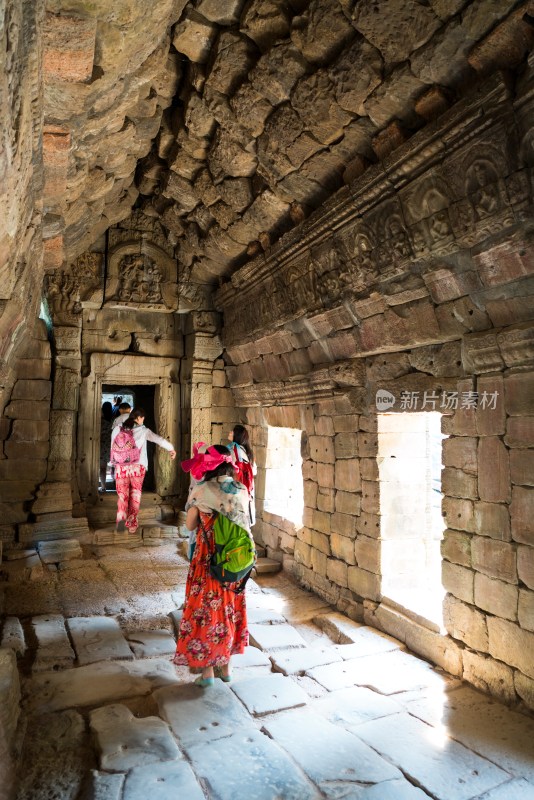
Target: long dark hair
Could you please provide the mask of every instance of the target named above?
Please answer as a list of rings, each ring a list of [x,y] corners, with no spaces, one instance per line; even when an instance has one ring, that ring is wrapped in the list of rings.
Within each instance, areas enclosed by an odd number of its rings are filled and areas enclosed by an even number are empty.
[[[130,413],[129,417],[124,421],[123,426],[128,429],[133,429],[136,423],[135,420],[139,417],[144,417],[146,416],[144,408],[139,407],[135,407]]]
[[[220,476],[228,475],[234,477],[236,473],[233,465],[229,462],[222,462],[219,466],[212,470],[207,471],[203,476],[203,480],[207,481]],[[229,452],[228,448],[224,445],[214,445],[213,447],[220,453],[228,456]]]
[[[251,464],[254,464],[254,456],[250,441],[248,430],[242,425],[238,424],[233,427],[233,441],[243,447]]]

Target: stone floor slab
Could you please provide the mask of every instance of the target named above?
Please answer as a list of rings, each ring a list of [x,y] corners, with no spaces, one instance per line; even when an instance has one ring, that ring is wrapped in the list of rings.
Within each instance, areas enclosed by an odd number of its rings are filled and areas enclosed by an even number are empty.
[[[448,735],[482,756],[488,759],[516,777],[524,777],[534,786],[534,719],[513,711],[505,706],[473,689],[464,686],[443,695],[430,696],[408,704],[406,708],[411,713],[429,724],[444,728]]]
[[[331,691],[355,685],[365,686],[387,695],[429,686],[439,690],[446,680],[426,663],[416,657],[400,651],[392,651],[383,654],[358,658],[311,669],[306,673]]]
[[[314,623],[329,635],[333,642],[346,644],[354,642],[354,635],[360,628],[364,627],[363,624],[352,620],[339,612],[330,611],[328,613],[316,615],[313,619]]]
[[[122,792],[125,776],[121,774],[108,774],[92,770],[84,792],[82,796],[82,800],[121,800]]]
[[[177,677],[173,666],[168,660],[153,660],[132,663],[124,662],[101,662],[60,672],[47,672],[38,674],[24,684],[24,690],[27,708],[31,711],[41,713],[75,707],[96,706],[133,697],[145,695],[156,689],[176,683]]]
[[[272,651],[289,648],[300,648],[306,646],[306,642],[294,627],[288,624],[267,625],[257,624],[253,624],[249,626],[250,640],[252,644],[264,651]]]
[[[146,717],[136,718],[124,705],[114,704],[92,711],[90,715],[90,727],[96,737],[100,754],[100,769],[114,772],[124,772],[137,766],[160,761],[172,761],[182,756],[166,724],[157,717]]]
[[[307,708],[282,714],[265,722],[264,727],[277,744],[284,748],[321,790],[331,797],[342,796],[340,788],[334,785],[339,782],[343,784],[358,783],[378,783],[382,781],[402,777],[400,771],[390,764],[354,735],[329,722],[322,716]]]
[[[259,677],[236,682],[231,684],[233,691],[251,714],[258,716],[304,705],[308,702],[309,697],[292,679],[278,674],[270,674]]]
[[[532,800],[534,797],[534,784],[531,783],[524,779],[515,779],[511,781],[508,781],[476,798],[475,800]]]
[[[441,732],[404,712],[365,723],[353,730],[355,734],[394,764],[402,768],[403,774],[416,783],[437,800],[469,800],[507,780],[509,776],[505,771],[456,742],[448,738]]]
[[[343,795],[343,800],[428,800],[427,794],[404,779],[397,779],[395,780],[381,782],[369,787],[359,787],[349,792],[349,794]]]
[[[99,661],[122,659],[133,659],[133,654],[116,620],[110,617],[98,616],[100,617],[74,617],[67,621],[68,627],[73,640],[79,665],[85,665]]]
[[[247,607],[247,619],[249,624],[285,624],[286,620],[283,615],[271,609],[264,607],[255,607],[248,604]]]
[[[253,722],[239,701],[226,683],[216,679],[214,686],[203,689],[192,684],[183,684],[156,691],[154,697],[158,705],[162,718],[167,721],[181,745],[205,743],[218,738],[228,736],[236,730],[253,729]]]
[[[266,666],[271,667],[271,662],[268,656],[256,647],[250,645],[245,648],[244,653],[232,656],[232,667],[239,668]]]
[[[205,796],[191,768],[184,759],[170,763],[154,764],[133,769],[126,778],[123,794],[123,800],[173,800],[205,800]]]
[[[2,630],[2,634],[0,643],[0,647],[11,649],[18,655],[22,656],[26,651],[26,644],[24,632],[22,626],[18,617],[12,616],[6,618]]]
[[[287,675],[302,673],[315,667],[333,663],[342,662],[342,657],[333,646],[329,647],[309,647],[276,652],[271,658],[274,669]]]
[[[371,655],[376,655],[387,652],[406,649],[399,641],[388,635],[372,629],[367,626],[363,626],[352,633],[353,643],[337,644],[336,649],[344,660]]]
[[[361,687],[352,687],[328,693],[325,697],[316,700],[313,705],[313,710],[325,716],[330,722],[341,725],[350,731],[364,722],[393,714],[399,713],[403,710],[402,706],[393,699],[382,695],[369,689]]]
[[[186,753],[191,760],[195,771],[206,783],[212,796],[220,800],[289,800],[319,800],[319,794],[283,751],[268,737],[253,728],[249,731],[240,731],[228,737],[210,742],[206,745],[194,745],[186,747]]]
[[[39,671],[72,666],[75,658],[75,654],[71,646],[65,626],[65,621],[62,615],[42,615],[32,618],[32,626],[37,642],[37,650],[35,659],[32,667],[34,671]]]
[[[174,638],[167,630],[161,630],[142,631],[138,631],[128,634],[127,639],[130,647],[137,658],[148,658],[174,654],[176,647],[176,643]]]

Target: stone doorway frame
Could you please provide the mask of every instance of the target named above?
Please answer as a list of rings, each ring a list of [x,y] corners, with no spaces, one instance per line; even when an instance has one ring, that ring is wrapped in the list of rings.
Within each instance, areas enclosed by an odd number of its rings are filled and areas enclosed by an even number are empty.
[[[93,353],[90,357],[90,373],[82,380],[79,409],[76,470],[81,500],[90,508],[98,503],[98,480],[100,449],[100,436],[96,434],[100,426],[102,388],[104,384],[155,385],[154,411],[157,433],[172,442],[179,449],[180,440],[180,359],[112,353]],[[178,473],[179,457],[174,462],[160,456],[160,449],[156,448],[154,463],[156,493],[163,497],[178,495]]]

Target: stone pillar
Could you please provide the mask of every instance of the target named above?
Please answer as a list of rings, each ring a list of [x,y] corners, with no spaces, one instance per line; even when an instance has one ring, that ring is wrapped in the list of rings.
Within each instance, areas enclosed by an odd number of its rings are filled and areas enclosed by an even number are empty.
[[[218,333],[219,327],[218,315],[214,312],[192,312],[190,321],[191,330],[187,338],[186,351],[190,360],[190,405],[191,413],[189,442],[204,441],[212,444],[212,417],[213,371],[215,362],[220,356],[223,350],[221,341]]]

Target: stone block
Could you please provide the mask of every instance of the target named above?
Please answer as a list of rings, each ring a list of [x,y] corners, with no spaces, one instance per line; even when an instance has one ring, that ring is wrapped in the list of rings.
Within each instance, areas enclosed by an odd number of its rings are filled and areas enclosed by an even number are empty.
[[[0,724],[5,742],[4,747],[7,751],[11,751],[15,744],[15,735],[20,712],[20,698],[21,698],[19,677],[15,653],[10,649],[0,648]],[[3,758],[3,764],[6,765],[6,753],[4,749]]]
[[[508,450],[499,437],[492,436],[480,438],[478,449],[478,486],[479,496],[482,501],[498,503],[510,501],[510,471]]]
[[[325,436],[330,437],[334,436],[334,422],[331,416],[322,416],[315,419],[315,434],[318,436]]]
[[[334,443],[332,437],[322,436],[310,436],[309,438],[310,456],[314,461],[322,463],[333,464],[335,460]]]
[[[358,450],[360,458],[376,458],[378,454],[378,434],[371,431],[369,432],[360,433],[358,439]],[[362,419],[360,417],[360,425]]]
[[[12,419],[39,420],[41,421],[49,419],[50,406],[47,401],[13,400],[6,408],[4,412],[5,416]]]
[[[504,434],[506,425],[506,418],[504,398],[504,381],[502,375],[480,375],[477,382],[478,400],[476,412],[476,427],[478,435],[483,436],[499,436]],[[492,396],[495,396],[495,404],[493,402]]]
[[[379,541],[375,539],[360,535],[356,540],[354,544],[354,550],[358,567],[373,573],[379,573],[381,565],[381,550]]]
[[[512,489],[512,501],[510,506],[511,534],[513,540],[519,542],[531,545],[534,545],[534,489],[515,486]]]
[[[358,431],[359,425],[359,416],[354,414],[348,414],[344,415],[335,415],[332,419],[333,421],[334,433],[353,432]]]
[[[322,577],[326,577],[327,573],[327,564],[329,560],[326,554],[316,549],[312,548],[311,553],[311,568],[314,573]]]
[[[517,617],[521,628],[532,631],[534,632],[534,591],[522,588],[519,589],[518,606],[518,610]]]
[[[455,498],[445,497],[442,503],[442,507],[443,515],[449,528],[473,533],[475,531],[474,508],[473,502],[469,500]]]
[[[330,523],[331,531],[352,539],[356,538],[357,532],[357,519],[354,515],[344,514],[336,511],[331,517]]]
[[[10,458],[0,460],[0,481],[8,480],[15,481],[34,481],[36,485],[45,479],[47,468],[47,463],[45,459],[35,460],[15,460]]]
[[[318,463],[314,465],[316,472],[316,479],[319,485],[320,486],[326,488],[333,488],[335,484],[335,468],[333,464]]]
[[[517,416],[522,417],[534,415],[534,372],[526,373],[523,372],[507,375],[504,380],[505,406],[506,411],[509,416]]]
[[[532,710],[534,710],[534,680],[524,675],[519,671],[514,672],[514,683],[515,689],[520,698],[525,702],[526,706]]]
[[[330,545],[332,554],[336,559],[340,559],[351,565],[355,565],[356,561],[354,545],[354,540],[343,535],[337,532],[332,532],[330,536]]]
[[[442,474],[442,480],[441,487],[443,494],[460,498],[472,499],[474,500],[478,498],[477,487],[477,478],[456,468],[448,467],[443,469]]]
[[[362,479],[368,481],[379,481],[379,470],[378,463],[376,458],[360,458],[360,470]]]
[[[505,664],[490,657],[464,649],[463,654],[463,678],[477,688],[498,698],[504,702],[509,703],[515,702],[514,675],[513,670]]]
[[[312,530],[312,547],[317,549],[329,556],[331,553],[329,536],[316,530]]]
[[[372,600],[379,601],[381,597],[381,577],[374,573],[364,570],[357,566],[348,566],[348,588],[358,596]]]
[[[513,544],[484,537],[474,537],[472,543],[472,562],[474,569],[490,577],[499,579],[508,583],[517,584],[517,562],[516,549]]]
[[[476,606],[496,616],[514,621],[517,621],[518,601],[519,591],[517,586],[497,580],[491,578],[481,573],[477,572],[475,575],[474,588],[474,601]]]
[[[43,40],[44,47],[43,64],[43,70],[46,77],[49,81],[59,81],[84,83],[90,79],[92,74],[95,51],[96,25],[96,18],[71,15],[64,15],[60,17],[51,13],[46,13]]]
[[[310,569],[312,564],[311,555],[311,549],[310,545],[305,543],[302,540],[298,539],[295,543],[294,553],[295,563],[302,564]]]
[[[525,450],[515,449],[510,452],[510,471],[512,483],[517,485],[534,486],[534,450]]]
[[[328,488],[319,487],[317,498],[317,507],[319,511],[330,513],[334,512],[334,503],[335,493],[334,489]]]
[[[16,419],[13,423],[12,431],[10,439],[13,443],[27,442],[31,443],[48,441],[49,435],[49,425],[48,421],[38,421],[26,419]]]
[[[16,369],[17,377],[19,380],[26,379],[30,379],[47,381],[50,379],[51,365],[50,360],[28,359],[18,359]]]
[[[376,482],[362,481],[362,500],[361,507],[363,512],[372,514],[376,514],[380,512],[380,484]]]
[[[380,536],[381,522],[380,516],[376,514],[372,514],[362,511],[360,515],[357,518],[356,527],[359,534],[365,535],[373,538],[377,538]]]
[[[358,434],[355,432],[350,433],[342,433],[336,434],[334,447],[336,460],[339,459],[350,459],[358,456]]]
[[[326,574],[327,578],[337,585],[346,588],[348,587],[348,566],[344,561],[333,558],[329,558],[327,561],[327,567]]]
[[[75,658],[74,652],[70,644],[65,626],[65,619],[60,615],[51,614],[38,616],[32,619],[32,625],[37,643],[37,652],[33,667],[34,671],[54,670],[72,666]]]
[[[361,489],[361,483],[358,459],[344,459],[335,463],[335,488],[339,490],[351,492],[359,492]]]
[[[335,511],[344,514],[357,516],[360,514],[361,506],[361,495],[356,493],[339,490],[335,493]]]
[[[309,480],[305,480],[303,485],[304,495],[304,505],[312,509],[317,507],[317,498],[318,486],[316,482]]]
[[[471,566],[471,535],[447,529],[444,533],[443,539],[441,543],[441,553],[442,557],[450,562],[467,567]]]
[[[509,506],[492,503],[475,502],[474,507],[475,531],[478,534],[507,542],[511,540]]]
[[[481,652],[488,652],[488,634],[485,615],[448,593],[445,598],[443,608],[444,624],[449,634],[455,639],[462,641],[470,647]]]
[[[534,589],[534,548],[526,545],[519,545],[517,552],[517,569],[520,580],[531,589]]]
[[[442,561],[442,583],[445,590],[466,603],[473,604],[474,600],[474,573],[471,569],[446,561]]]
[[[534,633],[523,630],[515,623],[495,617],[488,617],[487,621],[489,638],[489,653],[495,658],[511,666],[515,667],[530,678],[534,678]]]
[[[446,467],[455,467],[473,475],[477,475],[477,439],[470,437],[451,437],[443,441],[442,452],[443,465]]]
[[[36,488],[36,481],[22,481],[24,480],[10,481],[3,481],[0,487],[0,501],[7,503],[14,503],[18,501],[27,501],[33,499]]]
[[[506,427],[506,434],[504,438],[505,444],[511,448],[527,448],[534,447],[534,417],[508,417]]]

